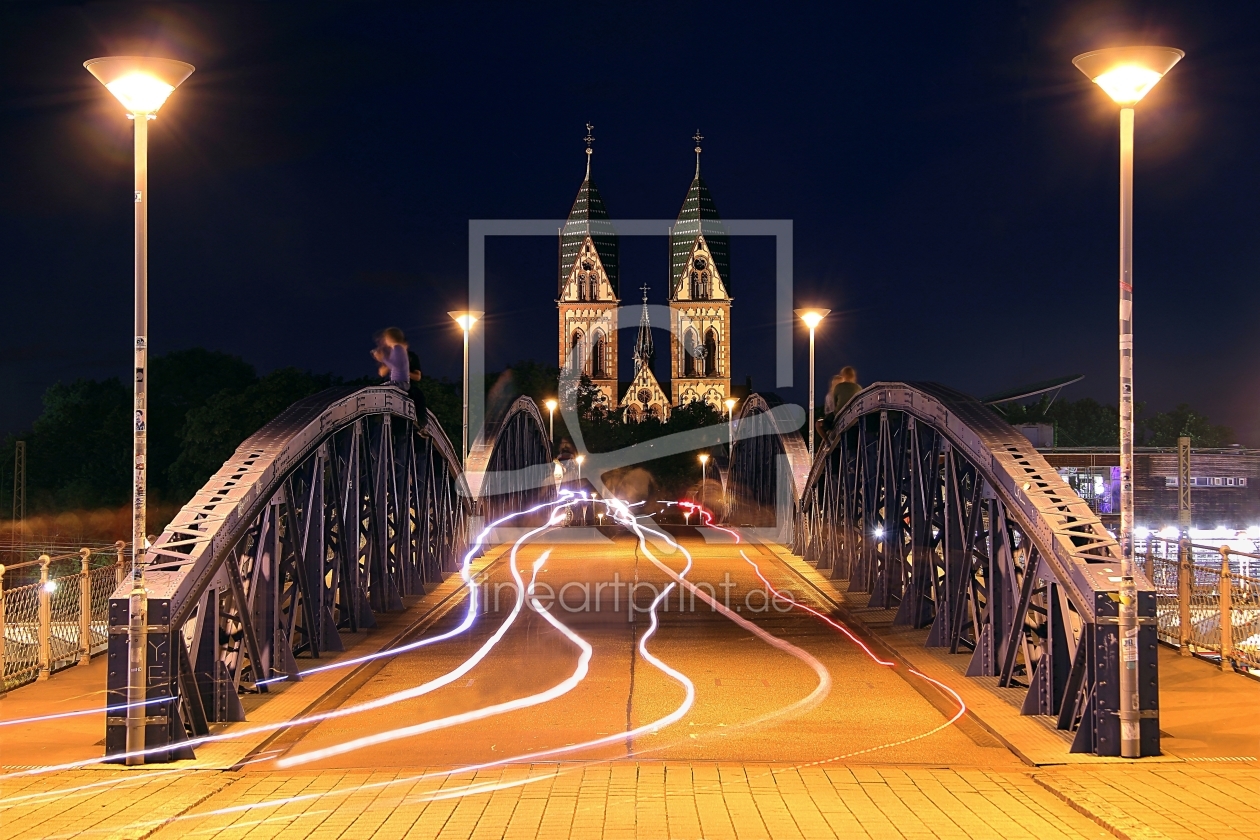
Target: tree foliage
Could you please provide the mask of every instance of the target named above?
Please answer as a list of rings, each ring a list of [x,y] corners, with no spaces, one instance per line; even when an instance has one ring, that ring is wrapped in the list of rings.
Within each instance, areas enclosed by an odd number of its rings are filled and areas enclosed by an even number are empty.
[[[1001,412],[1011,424],[1036,423],[1054,423],[1057,445],[1069,447],[1115,447],[1119,445],[1119,414],[1117,406],[1102,404],[1088,397],[1073,401],[1059,399],[1051,403],[1048,396],[1044,395],[1035,403],[1027,404],[1013,403],[1000,406]],[[1138,402],[1135,406],[1136,419],[1135,423],[1136,445],[1167,447],[1176,446],[1179,435],[1188,434],[1194,447],[1222,447],[1235,442],[1235,436],[1229,427],[1211,424],[1206,416],[1193,411],[1184,402],[1171,412],[1160,412],[1144,417],[1144,404]]]

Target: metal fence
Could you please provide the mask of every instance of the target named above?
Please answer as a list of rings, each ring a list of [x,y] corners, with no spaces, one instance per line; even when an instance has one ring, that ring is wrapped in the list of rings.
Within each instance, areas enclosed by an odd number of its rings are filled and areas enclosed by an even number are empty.
[[[1151,537],[1146,542],[1145,560],[1147,573],[1156,587],[1158,632],[1160,640],[1179,648],[1184,655],[1219,656],[1222,666],[1249,672],[1260,672],[1260,578],[1249,574],[1260,560],[1260,555],[1232,550],[1229,546],[1212,547],[1181,541]]]
[[[54,671],[76,664],[86,664],[92,655],[106,650],[108,639],[108,602],[111,594],[129,571],[130,559],[124,544],[119,543],[107,550],[83,548],[78,553],[54,556],[43,554],[36,560],[0,567],[0,661],[3,665],[0,693],[34,680],[47,679]],[[6,589],[8,582],[19,584]]]

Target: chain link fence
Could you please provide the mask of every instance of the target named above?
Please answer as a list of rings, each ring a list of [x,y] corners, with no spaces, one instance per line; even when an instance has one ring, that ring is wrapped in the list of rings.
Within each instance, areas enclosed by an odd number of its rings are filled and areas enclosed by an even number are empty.
[[[1160,640],[1178,648],[1186,655],[1195,654],[1219,658],[1223,666],[1260,675],[1260,578],[1252,575],[1260,555],[1233,550],[1228,546],[1215,547],[1152,536],[1145,541],[1145,570],[1156,588],[1158,633]]]
[[[86,664],[93,655],[107,649],[109,597],[130,569],[130,557],[125,544],[118,543],[106,548],[82,548],[76,552],[53,556],[46,553],[35,559],[0,567],[0,661],[3,665],[0,693],[32,681],[46,679],[57,670],[77,664]]]

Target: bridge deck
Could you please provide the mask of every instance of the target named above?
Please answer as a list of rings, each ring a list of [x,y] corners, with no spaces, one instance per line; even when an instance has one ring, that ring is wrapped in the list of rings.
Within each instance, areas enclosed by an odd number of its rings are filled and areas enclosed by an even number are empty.
[[[573,674],[579,647],[527,609],[489,655],[462,678],[425,696],[295,730],[278,740],[258,737],[215,758],[203,747],[196,761],[131,770],[100,766],[45,775],[15,776],[0,770],[0,820],[6,836],[231,837],[472,837],[476,836],[617,837],[1260,837],[1260,762],[1197,763],[1189,749],[1169,761],[1031,768],[975,724],[944,727],[947,716],[896,669],[880,666],[834,629],[798,612],[758,611],[760,580],[731,543],[683,542],[696,558],[690,580],[710,583],[718,598],[755,625],[815,657],[834,682],[818,706],[781,714],[817,689],[819,674],[805,662],[686,595],[680,612],[675,591],[647,650],[692,680],[696,704],[677,722],[654,733],[625,734],[675,710],[686,693],[634,650],[649,624],[648,603],[669,581],[625,536],[604,544],[558,543],[538,577],[556,590],[570,581],[565,604],[576,606],[587,583],[593,601],[578,612],[550,606],[593,650],[589,675],[566,694],[545,704],[287,767],[275,763],[373,734],[542,692]],[[300,708],[343,709],[431,679],[459,665],[504,624],[513,591],[503,586],[495,609],[494,586],[511,580],[505,551],[499,548],[483,559],[488,609],[471,631],[449,642],[375,663],[351,675],[289,685],[227,732]],[[771,582],[825,613],[833,609],[802,566],[757,546],[747,551]],[[1251,682],[1191,661],[1186,691],[1253,691]],[[1200,709],[1200,725],[1176,706],[1189,704],[1189,694],[1164,705],[1171,751],[1199,725],[1219,726]],[[0,731],[1,764],[28,765],[52,760],[28,751],[31,742]],[[440,604],[455,586],[453,578],[397,620],[399,629]],[[70,685],[53,681],[11,693],[0,713],[10,719],[22,698]],[[512,757],[607,736],[599,747],[534,759]],[[1253,748],[1233,751],[1252,755],[1260,727],[1241,716],[1227,725]],[[526,574],[547,542],[521,549],[517,566]],[[452,626],[460,611],[453,608],[422,631],[430,635]],[[257,749],[256,760],[235,773],[195,768],[230,765]],[[672,568],[683,562],[656,543],[652,551]],[[346,654],[361,653],[397,633],[382,626],[373,643]],[[638,575],[633,623],[625,592]],[[1181,671],[1172,669],[1164,691],[1180,691]],[[454,766],[509,760],[473,773]]]

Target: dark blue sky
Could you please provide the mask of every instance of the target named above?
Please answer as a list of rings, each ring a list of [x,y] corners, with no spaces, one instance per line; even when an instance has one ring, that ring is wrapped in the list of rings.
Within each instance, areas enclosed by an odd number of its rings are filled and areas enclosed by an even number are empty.
[[[151,181],[151,342],[155,353],[196,345],[238,354],[265,371],[286,364],[353,377],[367,372],[371,332],[391,323],[405,327],[431,375],[459,375],[460,338],[444,312],[464,303],[469,218],[559,218],[566,213],[582,177],[584,123],[595,123],[595,178],[615,218],[676,216],[693,169],[691,134],[704,132],[704,173],[724,217],[794,219],[797,301],[836,309],[819,333],[819,375],[851,362],[863,379],[933,379],[978,395],[1070,372],[1087,376],[1064,395],[1116,401],[1116,109],[1069,62],[1085,49],[1143,41],[1182,47],[1188,56],[1138,109],[1135,262],[1137,398],[1160,410],[1187,401],[1260,446],[1258,203],[1260,9],[1253,3],[994,2],[644,6],[384,3],[6,3],[0,11],[0,270],[7,305],[0,337],[0,433],[22,429],[39,413],[39,395],[53,381],[126,372],[131,312],[131,124],[80,63],[99,54],[148,52],[186,59],[199,68],[153,123]],[[555,241],[545,238],[493,242],[488,261],[488,365],[530,358],[555,361]],[[769,239],[732,242],[734,374],[773,388],[773,250]],[[654,302],[664,302],[665,238],[623,242],[622,289],[652,284]],[[798,330],[797,384],[805,383],[804,332]]]

